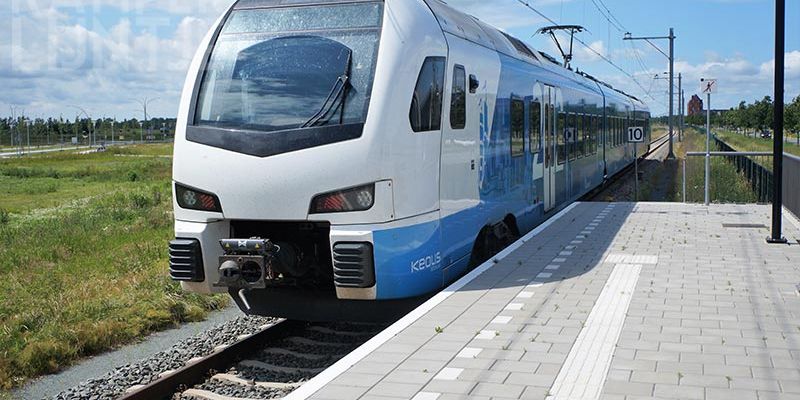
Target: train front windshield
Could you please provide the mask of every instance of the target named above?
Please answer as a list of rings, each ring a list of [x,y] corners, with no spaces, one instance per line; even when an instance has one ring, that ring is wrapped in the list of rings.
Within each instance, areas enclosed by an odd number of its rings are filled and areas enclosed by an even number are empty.
[[[365,123],[375,68],[383,9],[382,2],[261,9],[246,9],[233,11],[220,32],[203,75],[195,110],[193,125],[201,127],[265,132],[292,131],[337,125],[345,126]]]

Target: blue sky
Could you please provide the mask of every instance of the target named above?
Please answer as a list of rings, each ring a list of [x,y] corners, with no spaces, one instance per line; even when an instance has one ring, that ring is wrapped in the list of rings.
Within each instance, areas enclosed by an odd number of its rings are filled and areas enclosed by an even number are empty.
[[[141,108],[136,101],[145,97],[156,98],[149,111],[154,116],[174,116],[187,68],[199,41],[216,18],[232,1],[226,0],[4,0],[0,6],[0,42],[0,115],[9,114],[11,105],[30,116],[75,116],[75,105],[81,106],[94,116],[141,117]],[[700,77],[712,77],[720,80],[720,92],[713,100],[712,108],[725,108],[737,105],[740,100],[754,101],[772,93],[774,1],[766,0],[526,0],[534,7],[558,23],[583,25],[590,31],[579,35],[581,39],[635,77],[639,84],[577,43],[573,65],[645,100],[656,114],[666,113],[668,81],[652,79],[654,75],[667,70],[667,59],[644,42],[622,42],[623,31],[630,31],[635,36],[663,36],[674,26],[676,35],[676,72],[684,73],[687,98],[696,93]],[[541,50],[558,55],[549,38],[532,35],[538,27],[549,24],[515,0],[448,0],[451,4],[511,33]],[[800,94],[800,1],[789,0],[787,6],[787,100]],[[609,12],[619,21],[614,26],[605,19]],[[666,51],[668,42],[660,40],[656,44]]]

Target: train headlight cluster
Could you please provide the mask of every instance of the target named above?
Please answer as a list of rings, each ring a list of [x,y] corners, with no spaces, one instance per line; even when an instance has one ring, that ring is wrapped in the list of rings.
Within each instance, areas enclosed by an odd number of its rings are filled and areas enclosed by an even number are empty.
[[[319,195],[312,200],[310,214],[319,214],[344,212],[365,211],[370,209],[374,205],[375,193],[375,184],[371,184],[363,186]]]
[[[175,188],[176,198],[178,205],[182,208],[202,211],[215,212],[222,212],[221,206],[219,200],[215,195],[207,193],[194,189],[186,187],[176,183]]]

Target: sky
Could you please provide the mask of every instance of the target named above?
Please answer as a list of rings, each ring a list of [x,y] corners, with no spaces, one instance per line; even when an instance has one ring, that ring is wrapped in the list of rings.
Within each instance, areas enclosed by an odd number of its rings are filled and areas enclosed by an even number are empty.
[[[233,0],[0,0],[0,115],[24,114],[30,117],[62,116],[71,119],[84,111],[93,117],[142,118],[142,100],[149,99],[148,116],[175,117],[188,66],[200,41],[217,18]],[[520,3],[526,2],[557,23],[583,25],[588,31],[577,35],[591,50],[576,42],[574,66],[644,100],[656,115],[666,114],[668,101],[668,81],[653,77],[668,70],[667,58],[645,41],[622,41],[625,31],[635,36],[667,36],[671,26],[675,29],[675,71],[683,74],[686,99],[699,92],[699,78],[718,78],[719,92],[712,97],[712,109],[735,107],[742,100],[751,102],[772,94],[774,63],[774,0],[447,0],[450,4],[512,34],[538,49],[557,56],[558,51],[549,37],[534,34],[538,28],[551,24]],[[787,0],[786,71],[786,100],[800,95],[800,0]],[[656,40],[652,43],[668,53],[668,40]]]

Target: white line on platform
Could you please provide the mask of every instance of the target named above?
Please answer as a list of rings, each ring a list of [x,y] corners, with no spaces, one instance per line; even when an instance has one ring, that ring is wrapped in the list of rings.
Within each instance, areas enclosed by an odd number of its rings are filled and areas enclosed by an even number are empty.
[[[536,278],[541,279],[546,279],[552,277],[552,273],[550,273],[542,272],[536,276]]]
[[[286,396],[284,400],[294,400],[305,399],[311,396],[340,375],[426,314],[453,294],[461,289],[496,264],[491,260],[484,263],[436,295],[352,352],[307,382],[298,389]],[[495,258],[502,259],[515,251],[525,243],[542,232],[582,203],[576,202],[568,206],[498,254]],[[414,397],[419,400],[424,398],[417,398],[421,393]],[[439,397],[438,396],[430,399],[434,400]]]
[[[510,316],[497,316],[489,323],[492,324],[498,324],[502,325],[507,324],[514,318]]]
[[[433,379],[438,380],[451,380],[449,381],[457,380],[459,376],[464,370],[461,368],[456,368],[446,367],[441,370]]]
[[[523,306],[523,304],[521,303],[509,303],[505,308],[505,310],[512,311],[517,311],[522,310]]]
[[[566,261],[566,258],[560,257],[553,259],[554,264],[555,263],[562,263]]]
[[[484,349],[478,348],[474,348],[468,347],[463,349],[457,354],[456,358],[476,358],[483,350]]]
[[[517,295],[518,298],[529,299],[533,297],[534,293],[534,292],[523,291]]]
[[[547,400],[570,400],[574,399],[591,400],[599,399],[611,364],[616,344],[619,339],[630,303],[642,268],[642,265],[617,264],[613,270],[587,319],[586,323],[571,349],[550,391],[551,395]]]
[[[475,339],[482,340],[490,340],[494,339],[497,335],[496,331],[485,330],[481,330],[478,335],[475,336]]]
[[[553,264],[545,267],[545,270],[558,270],[560,267],[560,265],[557,265]]]
[[[654,265],[658,263],[658,257],[654,255],[633,255],[618,253],[611,253],[606,259],[606,263],[619,264],[617,263],[634,264],[649,264]]]
[[[429,392],[419,392],[411,399],[414,400],[437,400],[441,395],[441,393]],[[284,398],[284,399],[288,398],[288,396]]]

